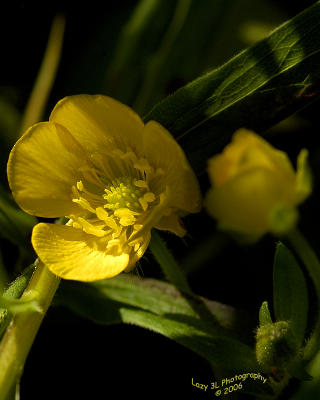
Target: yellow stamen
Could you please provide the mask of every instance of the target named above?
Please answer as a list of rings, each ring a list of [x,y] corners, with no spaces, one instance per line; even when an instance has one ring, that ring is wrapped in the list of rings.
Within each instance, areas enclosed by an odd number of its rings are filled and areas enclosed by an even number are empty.
[[[136,221],[135,215],[137,215],[139,214],[135,212],[130,210],[127,208],[120,208],[116,210],[115,209],[114,215],[119,218],[119,223],[123,226],[128,226],[133,225]]]
[[[136,252],[140,250],[142,239],[140,234],[143,230],[144,222],[150,220],[148,216],[152,211],[150,207],[152,203],[156,201],[157,197],[149,188],[147,173],[154,171],[145,158],[140,159],[128,148],[126,153],[117,150],[118,159],[106,162],[97,152],[91,156],[99,165],[100,171],[87,166],[81,169],[83,179],[78,180],[72,188],[73,202],[78,204],[85,212],[82,216],[72,216],[70,225],[104,241],[98,245],[115,254],[126,245]],[[121,159],[132,160],[132,173],[135,167],[140,171],[135,177],[133,173],[123,176],[111,179],[104,177],[101,171],[106,171],[106,164],[108,164],[109,172],[118,173],[124,170]]]
[[[146,181],[142,180],[134,180],[134,182],[133,182],[135,186],[142,188],[148,188],[148,185]]]
[[[77,221],[81,226],[84,232],[91,234],[95,236],[101,237],[106,235],[106,231],[103,230],[94,226],[85,219],[81,217],[80,216],[77,220]]]
[[[146,211],[148,207],[148,203],[153,202],[155,199],[155,195],[151,192],[146,192],[143,197],[139,198],[139,202],[141,205],[144,211]]]
[[[72,201],[75,203],[79,204],[82,208],[91,212],[95,213],[95,211],[91,206],[89,202],[85,198],[81,197],[78,199],[73,199]]]

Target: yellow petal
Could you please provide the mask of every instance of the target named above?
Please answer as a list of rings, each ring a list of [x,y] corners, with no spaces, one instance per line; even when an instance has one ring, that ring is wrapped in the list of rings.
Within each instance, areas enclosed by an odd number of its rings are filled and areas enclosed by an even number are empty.
[[[272,171],[284,180],[294,182],[295,180],[295,173],[290,161],[286,153],[276,149],[261,137],[254,132],[244,129],[240,129],[233,134],[232,142],[226,146],[222,153],[213,157],[209,161],[209,166],[208,170],[211,181],[215,186],[224,184],[227,180],[240,173],[257,168],[264,168]]]
[[[151,165],[156,169],[160,168],[165,171],[165,175],[155,178],[158,180],[162,180],[165,186],[169,186],[171,195],[170,202],[171,206],[190,212],[195,212],[200,211],[201,205],[201,195],[197,179],[182,149],[168,131],[158,123],[154,121],[149,121],[145,126],[142,140],[143,140],[141,148],[144,155]]]
[[[151,232],[149,231],[144,234],[144,235],[141,239],[141,245],[137,251],[131,253],[129,263],[125,270],[125,272],[128,272],[134,268],[136,264],[143,255],[148,247],[151,237]]]
[[[157,229],[162,230],[169,231],[177,235],[178,236],[183,237],[186,233],[186,231],[182,224],[182,222],[180,219],[178,214],[174,213],[173,213],[168,216],[164,216],[156,223],[154,227]]]
[[[71,201],[71,187],[77,180],[79,167],[85,163],[86,155],[84,151],[65,128],[56,123],[43,122],[33,126],[18,140],[11,152],[8,163],[8,178],[10,187],[16,201],[22,209],[31,214],[43,217],[58,217],[77,213],[80,207]]]
[[[81,145],[90,153],[107,151],[115,145],[125,152],[128,145],[133,147],[141,141],[141,132],[144,126],[142,121],[138,115],[130,108],[114,99],[101,95],[76,95],[74,96],[66,97],[57,103],[50,116],[50,121],[54,121],[59,123],[66,127]]]
[[[32,244],[41,260],[53,273],[62,278],[67,279],[83,281],[92,281],[109,278],[119,274],[129,265],[129,255],[125,254],[115,255],[109,254],[103,249],[99,249],[95,238],[85,233],[81,230],[67,226],[51,224],[41,223],[34,227],[32,237]]]
[[[110,149],[118,148],[124,152],[131,148],[139,158],[148,160],[149,164],[156,169],[161,168],[165,171],[164,184],[159,193],[167,183],[174,189],[173,205],[186,211],[193,212],[200,210],[201,198],[197,180],[181,148],[166,129],[154,121],[148,122],[145,126],[139,116],[131,109],[125,105],[109,97],[100,95],[78,95],[64,98],[59,102],[51,113],[50,120],[58,122],[67,128],[80,144],[91,154],[98,152],[102,154],[110,151]]]
[[[275,207],[290,205],[294,204],[294,193],[290,184],[286,187],[282,180],[277,180],[272,172],[266,169],[258,168],[235,177],[221,186],[210,189],[206,198],[205,203],[207,209],[210,214],[217,219],[220,225],[226,229],[230,229],[250,234],[262,234],[270,230],[270,215]]]

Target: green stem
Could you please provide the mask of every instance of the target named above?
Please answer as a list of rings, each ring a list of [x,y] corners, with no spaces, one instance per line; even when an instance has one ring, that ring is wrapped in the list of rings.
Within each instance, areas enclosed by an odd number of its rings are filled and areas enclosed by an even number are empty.
[[[315,252],[312,248],[308,242],[301,233],[301,232],[294,228],[288,235],[287,233],[287,238],[291,245],[298,255],[301,260],[304,264],[307,269],[312,280],[316,291],[318,310],[317,322],[316,323],[313,332],[304,349],[304,357],[305,361],[310,361],[319,349],[320,345],[320,262]]]
[[[198,316],[206,323],[208,328],[214,328],[215,332],[218,327],[218,322],[201,298],[193,293],[185,276],[182,270],[158,233],[153,228],[149,247],[155,258],[161,267],[168,281],[172,283],[181,293]]]
[[[19,381],[28,354],[46,312],[52,301],[54,295],[58,287],[60,280],[48,270],[43,263],[39,262],[21,299],[31,294],[30,292],[37,294],[37,301],[42,311],[41,313],[35,312],[23,312],[15,315],[12,319],[4,335],[0,345],[0,400],[5,400],[15,384]]]
[[[171,253],[168,249],[165,243],[158,233],[154,230],[152,230],[152,234],[150,242],[149,247],[155,258],[161,267],[168,281],[178,288],[180,291],[189,294],[193,294],[186,278],[180,267]]]
[[[40,120],[42,115],[53,84],[55,79],[59,64],[61,55],[65,25],[65,17],[59,14],[54,17],[47,46],[41,66],[35,83],[30,97],[26,106],[21,125],[20,132],[21,134],[32,125]]]

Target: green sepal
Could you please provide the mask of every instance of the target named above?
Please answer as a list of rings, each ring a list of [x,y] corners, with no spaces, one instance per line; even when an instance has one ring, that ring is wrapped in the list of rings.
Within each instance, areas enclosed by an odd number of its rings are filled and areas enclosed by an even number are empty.
[[[20,297],[24,291],[35,269],[35,263],[33,263],[24,269],[24,270],[8,287],[5,291],[5,297],[7,298],[16,299]]]
[[[301,202],[307,198],[311,194],[312,190],[312,172],[308,162],[308,154],[309,154],[307,149],[302,149],[299,154],[297,160],[297,194]]]
[[[272,233],[278,236],[282,236],[293,229],[296,225],[298,220],[298,212],[295,207],[285,206],[281,206],[279,207],[275,207],[272,211],[270,217],[270,224]]]
[[[27,311],[34,312],[40,312],[42,311],[37,302],[37,293],[30,291],[27,296],[24,296],[23,300],[20,298],[24,291],[30,279],[35,268],[35,264],[31,264],[31,265],[27,267],[19,277],[13,282],[10,285],[4,292],[0,299],[0,308],[7,309],[10,313],[14,314]]]
[[[272,323],[272,319],[270,313],[267,301],[264,301],[261,306],[259,312],[259,322],[260,326],[261,326]]]
[[[25,269],[20,276],[17,277],[15,281],[13,281],[5,291],[0,299],[0,307],[10,307],[8,302],[11,302],[11,306],[14,306],[13,301],[20,298],[26,287],[33,273],[35,268],[35,264],[32,264]],[[13,314],[6,308],[0,308],[0,340],[2,335],[6,329],[11,318]],[[35,310],[36,312],[38,309],[37,304],[34,304]]]

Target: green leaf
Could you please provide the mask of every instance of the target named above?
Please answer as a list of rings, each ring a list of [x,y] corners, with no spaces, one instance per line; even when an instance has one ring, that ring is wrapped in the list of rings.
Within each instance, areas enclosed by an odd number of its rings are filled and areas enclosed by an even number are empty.
[[[313,378],[311,382],[303,382],[294,396],[290,400],[313,399],[319,398],[320,388],[320,352],[319,352],[308,367],[308,372]]]
[[[143,279],[128,275],[121,275],[113,279],[87,284],[63,281],[59,289],[56,303],[65,305],[82,316],[101,324],[110,324],[122,322],[136,325],[153,330],[183,345],[201,355],[214,364],[233,370],[253,370],[258,368],[253,350],[235,337],[234,330],[241,330],[247,337],[251,334],[244,330],[243,325],[247,322],[241,318],[241,314],[237,317],[234,309],[224,305],[204,299],[205,303],[219,322],[215,331],[208,329],[205,323],[199,319],[190,303],[190,296],[186,298],[170,284],[152,279]],[[195,297],[192,301],[200,301]]]
[[[273,283],[274,291],[273,297],[274,301],[274,308],[275,316],[277,321],[290,321],[291,328],[294,333],[297,340],[301,344],[303,340],[307,323],[308,301],[308,293],[305,278],[295,258],[288,248],[280,242],[277,245],[274,261]]]
[[[249,322],[246,314],[237,311],[233,308],[229,306],[197,296],[183,295],[172,285],[155,279],[140,278],[133,276],[124,274],[108,280],[100,281],[89,284],[85,284],[74,282],[62,281],[58,293],[57,300],[67,305],[71,305],[73,309],[79,307],[79,313],[84,306],[95,316],[91,318],[97,322],[101,321],[106,324],[109,318],[111,324],[121,321],[119,313],[109,314],[105,312],[106,302],[109,302],[109,306],[115,310],[118,310],[120,306],[138,308],[159,315],[165,315],[178,314],[186,318],[197,318],[196,312],[189,302],[202,300],[216,318],[220,326],[230,331],[236,331],[248,335],[253,327],[249,325]]]
[[[149,247],[154,257],[161,267],[165,275],[169,282],[173,283],[179,290],[185,293],[192,294],[190,287],[186,278],[184,272],[178,264],[170,251],[167,247],[163,239],[155,229],[153,228],[150,242]]]
[[[268,324],[272,324],[272,321],[270,313],[268,306],[268,302],[266,301],[264,301],[261,306],[259,312],[259,322],[260,326],[262,326]]]
[[[194,168],[200,172],[205,166],[206,160],[224,146],[237,128],[245,127],[260,131],[267,128],[309,104],[320,96],[320,3],[319,1],[275,30],[270,36],[244,51],[219,68],[208,73],[180,89],[157,105],[146,115],[145,120],[156,120],[166,127],[179,141]]]
[[[3,303],[7,303],[11,301],[11,305],[15,299],[19,299],[26,287],[32,275],[35,268],[35,264],[31,264],[31,265],[27,267],[17,279],[9,285],[9,287],[5,290],[3,295],[4,299],[0,297],[0,302],[4,308],[8,305]],[[12,315],[8,310],[9,309],[0,308],[0,338],[1,338],[9,322]],[[33,311],[38,311],[37,304],[33,305],[37,308]],[[2,290],[1,295],[2,297]]]
[[[239,341],[233,339],[226,336],[218,335],[211,335],[195,326],[191,323],[180,322],[178,318],[170,318],[161,317],[145,311],[126,309],[120,309],[121,320],[125,323],[134,324],[154,331],[163,335],[185,346],[206,359],[216,366],[223,367],[229,370],[246,371],[259,369],[253,350],[248,346]]]
[[[18,299],[23,293],[35,269],[35,264],[32,264],[27,267],[24,270],[9,286],[6,290],[5,293],[5,297],[9,299]]]
[[[9,317],[8,310],[0,308],[0,341],[2,337],[2,336],[6,329],[8,325],[10,316]]]
[[[290,375],[299,379],[299,380],[306,381],[310,381],[313,379],[311,375],[307,372],[303,361],[302,362],[301,357],[297,357],[297,359],[292,362],[287,368]]]
[[[8,396],[8,399],[6,400],[20,400],[20,381],[18,380],[17,382],[13,384],[12,388]]]

